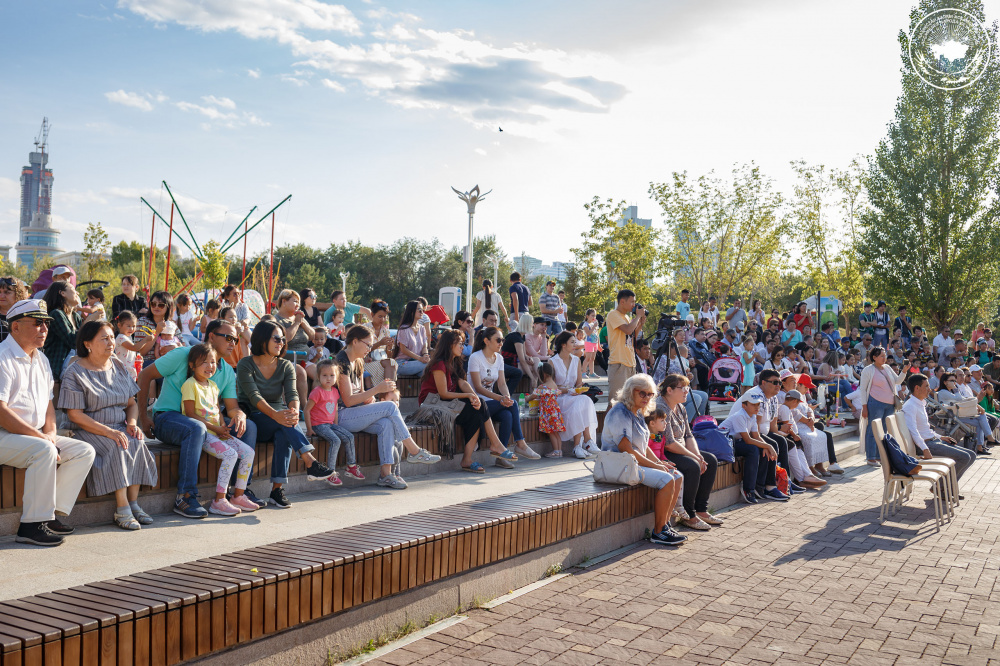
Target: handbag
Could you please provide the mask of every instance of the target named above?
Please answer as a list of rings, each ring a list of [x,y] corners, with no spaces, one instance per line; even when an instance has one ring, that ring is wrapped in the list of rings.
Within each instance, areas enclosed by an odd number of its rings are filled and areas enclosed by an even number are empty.
[[[894,400],[893,402],[895,411],[901,411],[903,406],[902,402],[898,395],[896,388],[896,382],[893,381],[889,374],[886,374],[884,370],[883,372],[892,390]]]
[[[608,451],[600,451],[594,464],[593,474],[595,482],[635,486],[641,482],[641,475],[638,463],[635,457],[628,453]]]
[[[457,416],[464,409],[465,403],[461,400],[441,400],[439,393],[429,393],[425,398],[423,404],[425,406],[439,405],[442,408],[451,412]]]

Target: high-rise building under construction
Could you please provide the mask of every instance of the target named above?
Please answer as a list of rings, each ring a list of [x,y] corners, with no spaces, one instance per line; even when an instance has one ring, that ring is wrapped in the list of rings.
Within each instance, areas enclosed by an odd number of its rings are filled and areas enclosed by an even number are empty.
[[[49,126],[46,118],[43,122],[39,137],[35,141],[35,150],[29,154],[29,165],[23,167],[21,176],[20,235],[16,250],[18,263],[25,264],[30,270],[36,257],[40,258],[54,255],[63,251],[58,246],[58,237],[60,232],[52,227],[51,215],[53,171],[46,167],[49,155],[46,151]]]

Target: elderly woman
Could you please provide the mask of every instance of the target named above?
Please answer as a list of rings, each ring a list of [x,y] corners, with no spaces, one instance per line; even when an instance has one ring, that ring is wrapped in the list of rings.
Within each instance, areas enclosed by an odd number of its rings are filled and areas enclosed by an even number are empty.
[[[372,334],[372,347],[366,355],[364,361],[364,372],[370,375],[371,386],[378,386],[386,379],[395,380],[398,370],[398,365],[395,359],[389,358],[388,353],[395,343],[389,331],[389,322],[390,310],[388,304],[382,300],[374,300],[371,306],[371,324],[363,324]],[[391,400],[399,403],[399,391],[392,391],[378,395],[381,400]]]
[[[286,289],[279,293],[277,301],[276,320],[283,327],[287,343],[287,350],[288,358],[294,363],[297,391],[300,396],[308,396],[308,376],[305,368],[298,362],[305,362],[311,341],[314,336],[314,330],[305,320],[305,314],[300,308],[300,295],[292,289]],[[313,380],[317,379],[313,368]]]
[[[712,516],[708,511],[708,502],[715,480],[718,463],[716,457],[710,452],[701,452],[692,433],[684,405],[687,401],[690,379],[681,374],[669,374],[661,384],[657,405],[667,413],[666,428],[663,434],[663,454],[665,459],[674,464],[683,477],[683,507],[688,517],[680,521],[682,525],[697,530],[708,530],[712,526],[722,525],[722,521]]]
[[[583,386],[582,367],[579,357],[573,355],[572,332],[565,331],[557,335],[553,343],[555,354],[550,360],[554,371],[554,380],[562,392],[556,399],[562,413],[566,429],[562,437],[571,437],[574,442],[574,454],[579,458],[585,458],[589,455],[596,455],[600,449],[594,440],[597,430],[597,417],[595,405],[590,397],[577,393],[576,389]]]
[[[644,419],[654,408],[653,399],[657,392],[651,376],[639,373],[627,379],[613,406],[608,410],[602,432],[602,450],[633,455],[638,464],[641,484],[655,489],[654,506],[654,521],[651,539],[653,543],[675,546],[685,542],[686,538],[675,531],[668,525],[668,519],[681,491],[683,475],[671,463],[660,461],[648,447],[650,432]]]
[[[23,282],[16,278],[8,275],[0,278],[0,343],[9,335],[9,328],[6,317],[8,311],[17,301],[30,298],[30,294]]]
[[[428,351],[429,347],[429,338],[428,329],[420,323],[424,313],[423,307],[419,299],[407,302],[397,332],[396,340],[398,349],[396,358],[399,365],[398,376],[421,376],[430,359]]]
[[[57,407],[65,410],[74,427],[74,437],[94,446],[96,458],[86,482],[89,496],[115,495],[116,507],[113,520],[121,529],[134,530],[152,523],[153,519],[141,509],[137,501],[140,485],[155,486],[159,480],[154,459],[147,447],[141,429],[137,426],[138,408],[135,398],[139,388],[119,359],[114,356],[115,333],[107,321],[92,321],[82,325],[76,343],[77,361],[64,371]]]
[[[77,332],[82,324],[82,318],[77,308],[81,303],[75,288],[68,282],[59,281],[51,283],[44,296],[49,315],[53,318],[42,350],[48,359],[55,382],[59,384],[65,362],[75,349]]]
[[[257,427],[258,441],[274,441],[271,471],[272,490],[270,494],[270,502],[279,508],[288,508],[292,506],[284,491],[293,450],[297,452],[307,467],[307,480],[322,481],[332,476],[335,472],[311,455],[314,448],[298,428],[300,400],[296,387],[296,374],[292,363],[286,359],[286,339],[279,323],[261,320],[254,328],[251,338],[251,355],[241,359],[237,365],[237,398],[243,410]]]
[[[381,469],[377,485],[394,489],[405,489],[407,485],[397,469],[392,469],[400,464],[403,451],[408,452],[407,463],[433,464],[440,460],[440,456],[431,454],[413,441],[395,401],[376,401],[376,395],[395,392],[395,382],[387,379],[368,390],[363,389],[364,358],[372,348],[372,333],[367,327],[355,325],[349,329],[345,338],[345,348],[335,357],[341,371],[338,381],[340,400],[338,425],[354,433],[367,432],[377,435],[379,456]]]

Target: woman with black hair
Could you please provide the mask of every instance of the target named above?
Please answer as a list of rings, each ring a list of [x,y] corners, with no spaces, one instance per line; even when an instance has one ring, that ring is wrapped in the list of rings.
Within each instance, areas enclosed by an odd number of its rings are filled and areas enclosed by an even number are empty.
[[[374,300],[371,305],[371,324],[363,324],[373,335],[372,349],[365,355],[364,366],[364,371],[370,375],[371,385],[376,387],[386,379],[395,380],[398,372],[398,365],[396,360],[389,357],[389,352],[395,344],[389,330],[389,322],[390,310],[388,304],[382,300]],[[383,400],[399,401],[399,394],[396,390],[379,396]],[[335,354],[339,354],[344,349],[344,342],[337,340],[338,348]]]
[[[258,441],[273,441],[274,445],[271,472],[272,489],[269,500],[278,508],[291,508],[282,486],[286,483],[292,452],[296,451],[307,466],[307,480],[320,481],[328,479],[335,472],[312,456],[313,446],[298,428],[300,399],[296,386],[297,375],[293,364],[285,358],[287,343],[283,327],[275,322],[261,320],[254,328],[251,337],[251,355],[241,359],[236,368],[238,400],[243,410],[256,425]]]
[[[447,445],[453,435],[455,425],[459,425],[466,440],[461,461],[462,470],[481,474],[486,471],[481,464],[472,460],[472,454],[477,450],[480,432],[484,428],[490,442],[490,450],[498,455],[506,451],[493,426],[487,407],[467,381],[462,354],[464,343],[464,334],[458,330],[449,330],[440,334],[437,345],[423,376],[418,401],[421,406],[412,417],[413,422],[430,421],[442,426],[442,441]],[[458,404],[462,405],[461,412],[457,408]],[[508,467],[501,462],[500,466]]]
[[[66,359],[75,351],[76,335],[82,324],[82,316],[76,309],[80,304],[80,299],[74,287],[69,282],[57,281],[51,284],[46,291],[44,297],[49,315],[53,318],[43,346],[43,351],[49,361],[54,381],[59,383]]]
[[[406,303],[396,335],[397,349],[398,376],[421,376],[430,358],[428,352],[429,339],[426,328],[420,323],[424,310],[419,300],[413,300]]]
[[[149,297],[149,313],[139,317],[133,339],[139,347],[138,353],[143,356],[143,368],[149,365],[155,360],[154,353],[155,341],[161,333],[166,322],[175,318],[175,307],[174,300],[169,291],[156,291]]]
[[[562,413],[566,430],[562,433],[563,437],[572,438],[574,445],[573,454],[582,459],[598,453],[600,449],[594,439],[597,433],[597,416],[594,402],[587,396],[578,393],[576,389],[583,387],[582,368],[579,357],[573,354],[572,333],[565,331],[557,335],[553,343],[555,354],[550,361],[554,371],[554,378],[562,393],[556,399]]]
[[[499,321],[507,321],[507,314],[503,299],[496,294],[494,290],[494,286],[491,280],[485,279],[482,283],[483,290],[476,294],[476,304],[474,309],[471,314],[475,320],[474,327],[478,327],[482,325],[483,313],[487,310],[499,311]]]

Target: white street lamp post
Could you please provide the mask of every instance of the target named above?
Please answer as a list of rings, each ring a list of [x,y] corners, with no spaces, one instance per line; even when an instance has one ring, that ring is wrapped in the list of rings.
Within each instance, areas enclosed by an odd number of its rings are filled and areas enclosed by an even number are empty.
[[[493,273],[493,282],[494,288],[495,290],[498,286],[497,282],[498,278],[498,271],[499,263],[504,259],[504,255],[494,255],[486,257],[493,265],[494,270]]]
[[[457,194],[459,199],[463,200],[467,205],[469,219],[467,269],[467,278],[466,305],[470,302],[473,292],[472,281],[473,283],[473,221],[476,204],[487,196],[492,190],[480,194],[480,189],[478,184],[468,192],[462,192],[452,187],[451,189]]]
[[[340,272],[340,276],[342,280],[342,290],[346,293],[346,283],[350,275],[350,272]]]

